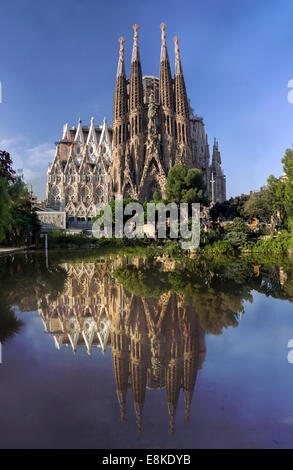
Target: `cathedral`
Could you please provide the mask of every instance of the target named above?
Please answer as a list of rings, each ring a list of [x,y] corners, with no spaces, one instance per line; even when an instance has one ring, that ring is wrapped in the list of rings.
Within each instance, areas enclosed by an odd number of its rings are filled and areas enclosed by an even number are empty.
[[[54,160],[48,169],[47,178],[46,204],[49,208],[66,212],[68,224],[88,225],[99,207],[116,197],[131,197],[142,202],[151,200],[155,191],[164,198],[168,171],[174,165],[181,162],[189,168],[199,168],[203,172],[207,195],[211,196],[213,202],[223,202],[226,198],[226,181],[221,165],[221,157],[216,138],[211,159],[203,118],[195,115],[190,105],[186,90],[179,48],[179,37],[174,37],[175,53],[175,73],[172,77],[166,41],[165,24],[161,24],[160,76],[143,76],[140,57],[138,37],[138,25],[133,25],[134,33],[130,75],[129,80],[126,75],[124,57],[124,38],[119,39],[120,46],[113,105],[113,125],[109,126],[105,118],[102,126],[95,126],[93,117],[89,126],[83,126],[80,119],[77,127],[69,128],[67,123],[64,127],[61,140],[57,142]]]

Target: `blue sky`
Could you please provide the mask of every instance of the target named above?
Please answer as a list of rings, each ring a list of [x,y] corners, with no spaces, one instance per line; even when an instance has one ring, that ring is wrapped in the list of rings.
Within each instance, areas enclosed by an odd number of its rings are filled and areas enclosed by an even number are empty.
[[[143,74],[159,75],[160,23],[165,21],[170,60],[174,71],[173,36],[179,35],[182,60],[188,94],[195,112],[203,117],[211,144],[214,136],[218,138],[227,180],[228,197],[255,189],[264,184],[269,174],[281,175],[282,169],[280,161],[285,149],[293,144],[293,105],[288,102],[288,81],[293,78],[293,34],[292,30],[293,2],[289,0],[162,0],[158,1],[80,0],[11,0],[1,4],[0,80],[2,84],[2,102],[0,106],[0,148],[10,150],[16,168],[23,168],[27,180],[39,197],[44,197],[47,165],[54,155],[54,142],[59,139],[65,122],[75,125],[80,116],[86,125],[92,115],[99,124],[105,115],[112,123],[112,101],[119,48],[118,39],[122,34],[126,39],[126,62],[128,74],[132,44],[132,24],[139,24],[140,46]]]

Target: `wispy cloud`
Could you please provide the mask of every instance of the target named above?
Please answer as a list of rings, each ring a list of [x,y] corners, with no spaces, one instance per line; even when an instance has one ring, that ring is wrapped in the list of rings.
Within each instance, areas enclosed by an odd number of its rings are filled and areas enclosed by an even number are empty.
[[[39,199],[44,199],[45,195],[46,181],[46,173],[49,161],[50,163],[54,156],[54,148],[52,144],[46,143],[41,144],[32,147],[24,138],[19,137],[14,139],[0,139],[0,149],[5,150],[9,152],[13,161],[13,166],[15,170],[21,169],[23,172],[25,180],[29,185],[32,185],[34,194],[37,195]]]

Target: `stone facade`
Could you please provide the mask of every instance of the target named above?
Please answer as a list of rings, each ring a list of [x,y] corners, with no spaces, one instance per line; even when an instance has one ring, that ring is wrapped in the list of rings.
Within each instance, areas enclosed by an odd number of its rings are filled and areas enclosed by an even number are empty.
[[[108,201],[108,189],[109,168],[111,163],[112,149],[112,128],[107,123],[105,118],[102,126],[95,127],[93,117],[90,126],[83,126],[80,119],[77,128],[73,127],[70,130],[67,123],[64,127],[61,141],[56,142],[56,150],[54,159],[47,172],[47,181],[46,202],[49,208],[66,212],[69,226],[86,226],[96,213],[96,209]]]
[[[120,38],[120,47],[113,107],[113,151],[112,164],[110,170],[110,183],[109,192],[111,199],[115,196],[132,197],[141,201],[146,201],[151,199],[155,191],[164,196],[166,181],[169,169],[175,164],[179,162],[185,163],[188,168],[200,168],[203,172],[208,194],[213,196],[213,202],[223,202],[226,198],[226,182],[221,166],[221,160],[217,142],[215,145],[211,164],[208,142],[203,120],[194,114],[187,96],[179,49],[179,37],[174,38],[175,46],[175,77],[172,77],[166,42],[165,25],[161,24],[162,38],[160,65],[160,77],[148,76],[142,76],[138,40],[138,26],[134,24],[134,39],[131,63],[130,80],[126,78],[124,59],[124,38]]]
[[[44,231],[52,230],[56,230],[65,229],[66,227],[66,214],[65,212],[55,211],[43,211],[37,210],[36,213],[38,217],[39,221],[41,225],[41,230],[46,230]]]
[[[221,166],[221,159],[217,141],[214,145],[211,163],[209,145],[202,118],[194,114],[187,96],[180,55],[178,37],[174,38],[175,46],[175,74],[172,78],[166,42],[165,25],[161,24],[161,36],[160,77],[150,76],[142,76],[138,39],[138,26],[134,25],[134,39],[131,63],[130,80],[126,76],[124,58],[124,38],[119,39],[120,47],[113,106],[113,127],[108,126],[105,119],[103,126],[95,127],[93,117],[89,127],[83,126],[80,120],[77,128],[69,129],[68,124],[64,126],[62,138],[56,145],[56,151],[54,159],[48,170],[46,202],[49,208],[66,211],[69,224],[86,225],[96,213],[96,208],[117,196],[130,197],[143,201],[151,200],[155,191],[164,197],[166,181],[169,169],[178,162],[183,162],[190,168],[200,168],[203,172],[208,195],[212,195],[213,202],[226,200],[226,182]]]

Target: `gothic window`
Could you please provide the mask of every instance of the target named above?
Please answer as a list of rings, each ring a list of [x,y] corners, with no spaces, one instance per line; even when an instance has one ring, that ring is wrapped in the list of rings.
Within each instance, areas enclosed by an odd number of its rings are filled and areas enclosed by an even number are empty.
[[[89,197],[89,188],[86,186],[84,186],[81,190],[81,200],[84,201],[88,198],[86,197]]]
[[[96,200],[100,202],[102,202],[103,191],[102,187],[98,187],[96,191]]]
[[[72,187],[70,187],[66,189],[65,194],[65,199],[66,205],[69,201],[73,201],[74,199],[74,191]]]

